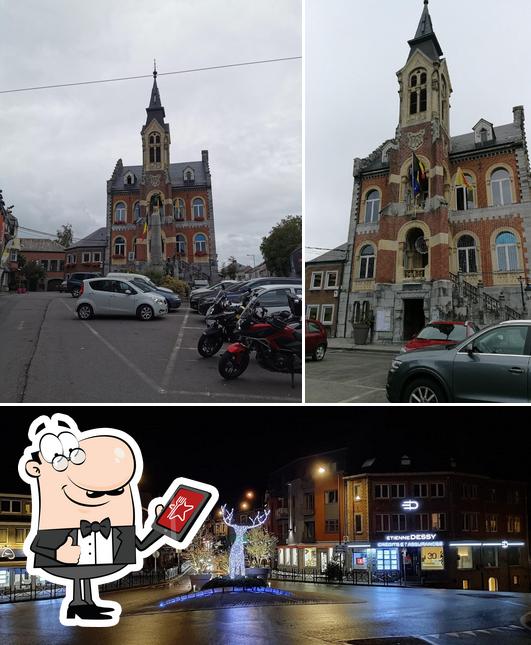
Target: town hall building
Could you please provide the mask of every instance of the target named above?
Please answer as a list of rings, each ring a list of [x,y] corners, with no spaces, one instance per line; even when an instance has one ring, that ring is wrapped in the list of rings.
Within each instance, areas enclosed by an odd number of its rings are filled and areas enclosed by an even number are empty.
[[[105,271],[134,271],[142,273],[152,268],[188,280],[199,278],[217,281],[218,275],[211,180],[208,151],[202,151],[200,160],[175,163],[170,163],[170,127],[165,121],[165,111],[160,98],[155,69],[150,102],[145,123],[141,131],[142,143],[142,165],[126,165],[119,159],[107,184],[107,251],[105,255]]]
[[[346,259],[338,306],[337,335],[353,336],[353,323],[374,320],[374,342],[400,342],[413,336],[431,319],[470,319],[481,325],[505,319],[525,317],[529,271],[528,244],[531,237],[531,199],[528,155],[524,125],[524,107],[514,107],[511,123],[494,126],[483,114],[468,134],[452,136],[450,124],[450,99],[453,91],[450,73],[429,14],[428,0],[424,0],[423,12],[405,65],[398,73],[400,116],[395,136],[385,141],[367,158],[354,160],[354,185]]]

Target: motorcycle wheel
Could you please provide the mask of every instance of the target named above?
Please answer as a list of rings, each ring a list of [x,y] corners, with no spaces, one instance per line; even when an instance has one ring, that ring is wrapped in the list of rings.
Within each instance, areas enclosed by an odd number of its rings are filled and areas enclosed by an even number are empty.
[[[249,364],[249,353],[243,353],[235,354],[227,351],[221,355],[218,365],[218,371],[223,378],[230,380],[237,378],[245,371]]]
[[[219,351],[223,344],[223,339],[219,334],[218,336],[202,334],[198,341],[197,348],[199,354],[203,357],[207,358],[211,357]]]

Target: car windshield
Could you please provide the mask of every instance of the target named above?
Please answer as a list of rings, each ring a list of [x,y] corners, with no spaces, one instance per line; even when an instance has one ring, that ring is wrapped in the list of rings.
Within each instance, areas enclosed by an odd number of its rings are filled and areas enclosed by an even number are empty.
[[[449,323],[433,323],[428,325],[418,334],[417,338],[420,339],[430,340],[453,341],[458,342],[466,338],[466,325]]]
[[[235,283],[227,286],[226,285],[225,290],[226,292],[230,292],[239,290],[240,288],[244,283],[238,282]]]

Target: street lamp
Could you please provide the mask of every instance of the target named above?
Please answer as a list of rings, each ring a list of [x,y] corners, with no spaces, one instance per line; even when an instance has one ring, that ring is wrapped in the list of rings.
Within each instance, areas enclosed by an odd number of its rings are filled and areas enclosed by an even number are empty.
[[[248,499],[254,499],[255,495],[253,491],[248,491],[245,493],[245,497]]]
[[[246,254],[246,257],[252,257],[253,259],[253,269],[254,269],[256,265],[255,262],[255,255],[253,254]]]

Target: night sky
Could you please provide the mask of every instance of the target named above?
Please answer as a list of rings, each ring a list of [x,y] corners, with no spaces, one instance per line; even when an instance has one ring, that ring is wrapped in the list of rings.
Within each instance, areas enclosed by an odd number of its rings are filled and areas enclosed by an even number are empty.
[[[322,407],[216,407],[212,406],[146,407],[80,407],[40,406],[0,406],[1,424],[1,447],[0,492],[29,492],[28,487],[18,478],[17,462],[27,444],[27,431],[31,421],[42,414],[65,413],[73,417],[81,430],[99,427],[112,427],[129,432],[138,442],[144,456],[144,473],[140,490],[153,496],[161,495],[176,476],[185,476],[215,485],[220,490],[220,501],[235,504],[249,487],[262,494],[269,473],[293,459],[318,452],[349,446],[362,459],[373,456],[388,457],[405,454],[419,458],[425,455],[456,458],[459,472],[467,469],[487,475],[531,481],[531,459],[527,445],[529,409],[510,407]]]

